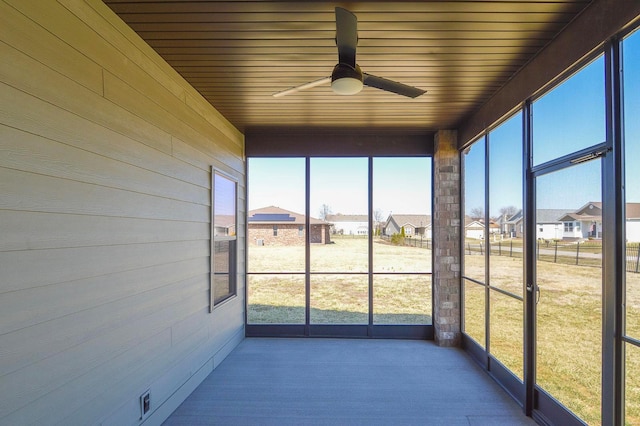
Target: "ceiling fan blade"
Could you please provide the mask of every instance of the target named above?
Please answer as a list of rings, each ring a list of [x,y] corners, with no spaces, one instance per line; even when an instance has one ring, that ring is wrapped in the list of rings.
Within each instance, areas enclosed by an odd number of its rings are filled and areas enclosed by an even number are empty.
[[[292,93],[311,88],[324,84],[331,83],[331,77],[324,77],[324,78],[310,82],[291,88],[278,92],[274,93],[272,96],[277,98],[285,96]]]
[[[374,76],[370,74],[363,73],[364,75],[364,85],[376,88],[408,97],[415,98],[427,92],[424,90],[380,77]]]
[[[335,7],[336,21],[336,42],[338,49],[339,63],[344,63],[349,65],[354,68],[356,64],[356,48],[358,39],[357,30],[357,18],[354,14],[347,10],[339,7]]]

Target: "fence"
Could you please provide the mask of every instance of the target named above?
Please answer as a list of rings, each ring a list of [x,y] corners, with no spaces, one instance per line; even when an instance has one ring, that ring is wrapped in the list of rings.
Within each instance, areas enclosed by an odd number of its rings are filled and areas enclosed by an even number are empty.
[[[602,246],[600,241],[590,241],[570,243],[558,241],[538,240],[536,247],[536,256],[538,260],[562,264],[602,267]],[[489,243],[489,256],[499,255],[497,256],[523,257],[523,249],[520,240],[515,245],[513,240]],[[626,272],[640,273],[640,242],[626,245]],[[484,241],[474,242],[466,242],[464,252],[468,255],[484,255],[487,249]]]
[[[417,237],[411,238],[405,237],[402,245],[406,246],[422,248],[427,249],[432,249],[432,243],[431,239],[429,239],[422,237]],[[392,237],[384,235],[379,235],[380,239],[390,242]]]

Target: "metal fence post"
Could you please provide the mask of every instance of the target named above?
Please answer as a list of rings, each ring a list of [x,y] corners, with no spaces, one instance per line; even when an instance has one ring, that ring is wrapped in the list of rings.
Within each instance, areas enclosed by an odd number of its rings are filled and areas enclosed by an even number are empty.
[[[557,263],[557,253],[558,245],[558,241],[555,241],[555,245],[554,258],[554,263]]]
[[[636,262],[635,273],[637,273],[639,272],[640,260],[640,243],[638,243],[637,250]]]
[[[578,241],[577,245],[576,256],[576,265],[579,265],[579,256],[580,248],[580,244]]]

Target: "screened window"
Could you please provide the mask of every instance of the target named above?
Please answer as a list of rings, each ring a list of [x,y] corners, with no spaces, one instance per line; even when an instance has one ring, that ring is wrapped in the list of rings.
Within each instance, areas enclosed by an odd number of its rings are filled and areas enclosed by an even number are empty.
[[[485,267],[486,239],[485,219],[486,151],[486,138],[483,137],[477,141],[463,153],[464,169],[464,220],[463,224],[464,258],[463,284],[464,288],[464,330],[467,335],[472,338],[482,347],[486,347],[486,323],[485,319],[486,299],[485,287],[486,283]]]
[[[522,114],[518,113],[488,133],[488,150],[489,216],[497,226],[488,239],[487,244],[488,249],[486,254],[489,258],[488,283],[490,291],[489,304],[489,352],[499,360],[521,380],[523,379],[523,304],[522,299],[524,291],[523,278],[523,235],[517,232],[517,225],[522,219],[523,168],[522,163],[523,153]]]
[[[623,41],[623,62],[624,78],[623,82],[624,96],[624,138],[625,144],[626,218],[625,222],[626,258],[626,276],[625,349],[626,353],[625,368],[625,419],[627,424],[640,424],[640,235],[640,119],[640,50],[640,32],[637,31]]]
[[[247,186],[248,202],[247,227],[247,322],[251,324],[304,324],[305,318],[305,158],[248,158]]]
[[[533,149],[534,166],[551,160],[591,146],[604,142],[606,138],[605,126],[606,122],[605,105],[604,57],[602,55],[532,104],[533,116],[532,131],[534,140]]]
[[[426,328],[431,322],[431,159],[427,157],[408,158],[404,157],[311,157],[307,158],[250,158],[248,162],[248,273],[247,326],[287,327],[305,324],[310,331],[332,329],[362,330],[379,325],[415,326]],[[267,223],[270,231],[278,234],[264,236],[262,230]]]
[[[237,212],[236,208],[237,192],[237,185],[236,181],[212,168],[212,228],[211,251],[211,283],[210,287],[211,297],[211,310],[216,305],[236,295],[237,279],[236,269],[237,259]]]

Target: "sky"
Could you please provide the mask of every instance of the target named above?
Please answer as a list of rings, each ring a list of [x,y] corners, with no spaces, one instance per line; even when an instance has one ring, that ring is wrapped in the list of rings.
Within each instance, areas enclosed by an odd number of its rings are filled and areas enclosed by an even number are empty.
[[[375,158],[373,164],[373,210],[380,210],[385,219],[391,211],[397,214],[431,214],[431,158]],[[323,204],[329,206],[332,214],[368,214],[368,158],[312,158],[310,164],[310,209],[312,217],[318,217]],[[272,205],[299,213],[304,213],[305,181],[305,158],[249,158],[248,171],[249,210]]]
[[[599,57],[561,84],[533,103],[533,149],[534,165],[539,165],[554,159],[605,141],[605,118],[604,57]],[[517,114],[489,133],[490,178],[490,216],[497,216],[500,207],[511,205],[522,208],[522,187],[521,112]],[[626,170],[626,196],[628,202],[640,202],[640,31],[625,39],[623,52]],[[595,160],[540,177],[537,182],[537,208],[578,209],[590,201],[601,201],[601,161]],[[472,146],[465,158],[465,207],[468,215],[474,208],[484,208],[484,141],[481,140]]]
[[[599,57],[555,88],[533,103],[534,165],[540,164],[605,141],[604,59]],[[375,158],[373,166],[373,209],[381,210],[385,218],[392,212],[398,214],[431,214],[431,158]],[[368,160],[364,158],[311,158],[311,216],[318,217],[322,205],[326,204],[334,214],[367,214],[367,174]],[[272,205],[299,213],[305,213],[305,158],[282,158],[276,159],[250,158],[248,168],[249,210]],[[489,133],[490,177],[490,216],[497,216],[500,208],[510,206],[522,208],[522,118],[520,112]],[[640,202],[640,31],[625,39],[623,51],[627,202]],[[538,179],[537,208],[577,209],[588,202],[601,200],[601,184],[600,161],[596,160],[543,176]],[[465,203],[467,215],[474,208],[484,209],[484,141],[478,141],[465,156]]]

